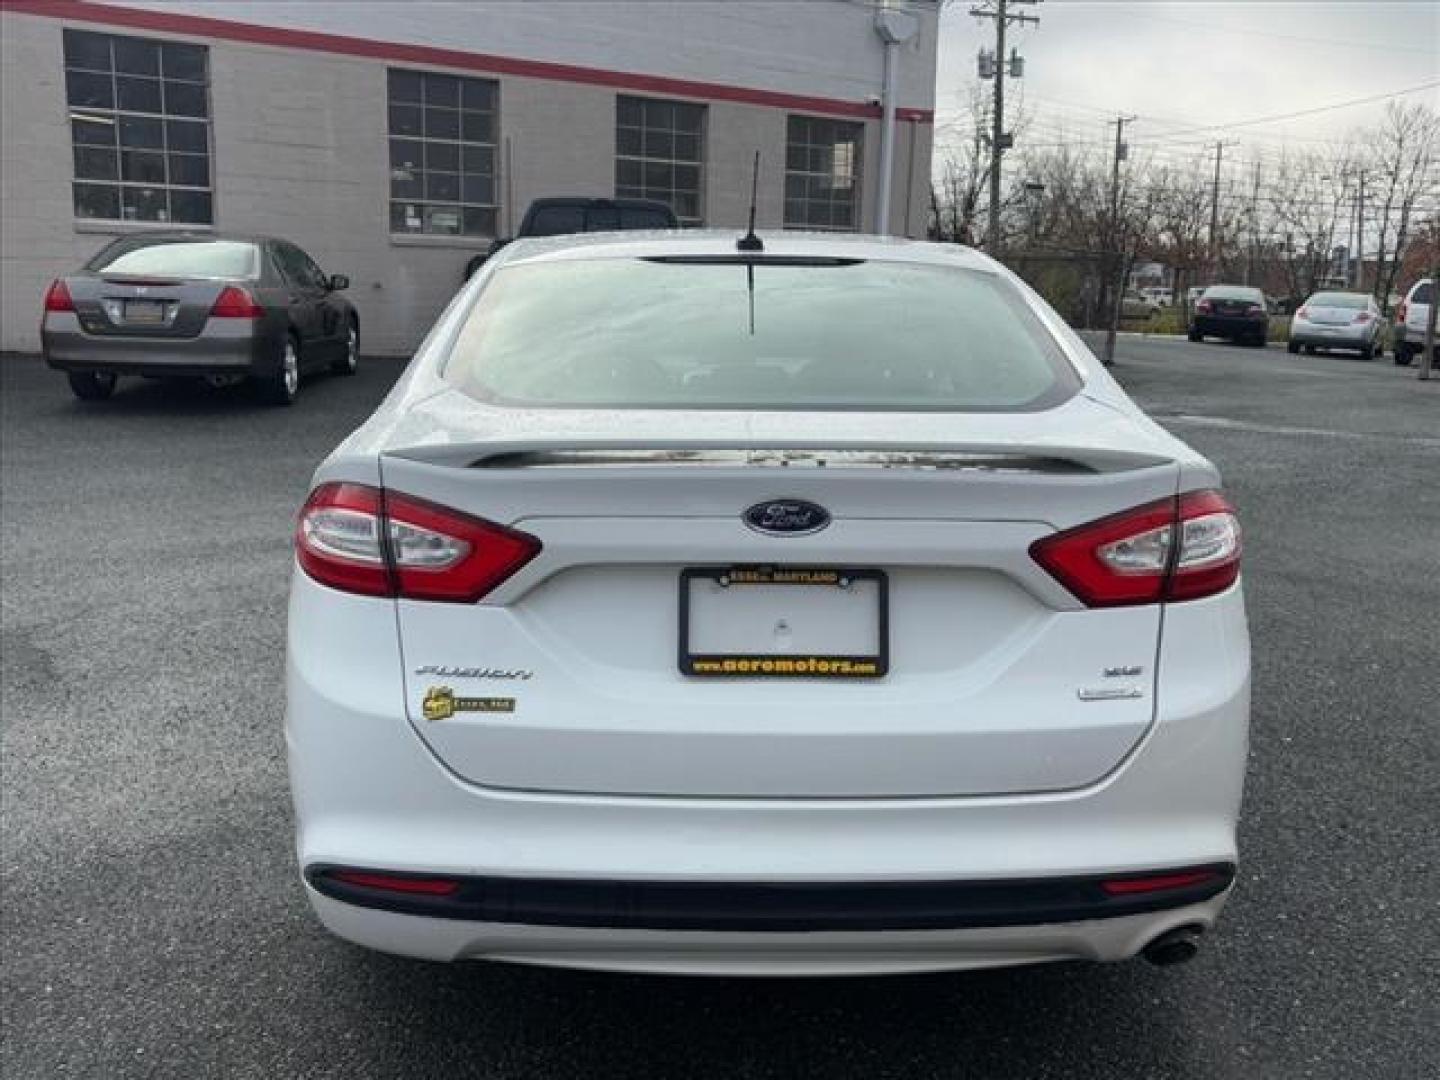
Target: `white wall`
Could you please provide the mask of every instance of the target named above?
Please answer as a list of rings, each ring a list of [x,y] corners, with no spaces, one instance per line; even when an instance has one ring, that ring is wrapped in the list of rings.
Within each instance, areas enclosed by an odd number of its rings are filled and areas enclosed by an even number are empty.
[[[422,0],[367,0],[351,3],[232,0],[124,0],[125,6],[326,33],[709,82],[856,101],[880,95],[884,60],[873,25],[876,0],[497,0],[433,3]],[[937,18],[928,4],[909,1],[905,6],[923,14],[921,34],[905,47],[897,90],[903,107],[933,109]]]

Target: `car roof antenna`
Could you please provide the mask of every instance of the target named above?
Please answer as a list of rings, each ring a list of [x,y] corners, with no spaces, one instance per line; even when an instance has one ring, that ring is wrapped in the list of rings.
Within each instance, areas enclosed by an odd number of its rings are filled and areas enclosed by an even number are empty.
[[[764,246],[761,239],[755,232],[756,205],[758,182],[758,173],[760,158],[760,153],[758,149],[755,151],[752,175],[752,190],[749,211],[749,224],[747,233],[742,237],[738,239],[736,244],[737,250],[744,252],[764,252]]]

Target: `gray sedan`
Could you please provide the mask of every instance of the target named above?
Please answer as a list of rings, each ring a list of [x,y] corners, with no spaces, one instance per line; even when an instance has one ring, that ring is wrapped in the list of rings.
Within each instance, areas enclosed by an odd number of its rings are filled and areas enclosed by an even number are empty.
[[[267,401],[286,406],[294,400],[302,372],[325,369],[341,374],[354,374],[359,356],[359,321],[352,304],[339,294],[349,283],[342,275],[327,276],[305,252],[289,241],[260,237],[221,237],[207,234],[153,233],[114,241],[78,272],[55,280],[45,295],[41,337],[46,364],[67,373],[74,394],[89,401],[110,397],[120,375],[206,378],[219,383],[249,378]]]
[[[1288,351],[1296,354],[1303,348],[1312,353],[1319,349],[1341,349],[1358,351],[1363,359],[1370,359],[1383,349],[1384,318],[1375,299],[1368,294],[1355,292],[1321,292],[1311,296],[1294,314],[1289,334]]]

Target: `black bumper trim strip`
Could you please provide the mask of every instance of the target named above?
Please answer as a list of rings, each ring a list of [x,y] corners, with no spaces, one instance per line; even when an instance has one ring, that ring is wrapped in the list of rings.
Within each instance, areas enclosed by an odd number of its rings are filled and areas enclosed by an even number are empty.
[[[710,882],[509,878],[397,873],[379,868],[318,864],[305,868],[306,881],[320,894],[345,903],[397,913],[467,921],[563,927],[741,932],[796,932],[962,929],[1038,925],[1111,918],[1175,908],[1208,900],[1231,887],[1235,866],[1220,863],[1082,877],[987,881],[870,882]],[[435,896],[400,893],[339,881],[333,874],[345,870],[413,877],[441,877],[461,883],[451,895]],[[1211,874],[1199,883],[1149,892],[1111,895],[1101,887],[1106,880],[1197,873]]]

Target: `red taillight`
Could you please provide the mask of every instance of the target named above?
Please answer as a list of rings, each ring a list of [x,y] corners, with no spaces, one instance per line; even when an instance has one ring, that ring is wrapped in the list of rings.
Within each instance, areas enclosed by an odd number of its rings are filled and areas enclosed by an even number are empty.
[[[1206,490],[1161,500],[1035,541],[1030,550],[1034,559],[1089,607],[1109,607],[1195,599],[1224,591],[1238,578],[1241,550],[1240,528],[1232,507],[1218,491]]]
[[[217,297],[211,310],[211,317],[224,318],[257,319],[264,318],[264,310],[249,291],[241,287],[232,285],[224,288]]]
[[[1201,299],[1196,304],[1196,311],[1202,313],[1209,313],[1212,309],[1212,305],[1210,301],[1205,299]]]
[[[54,313],[75,312],[75,307],[67,286],[63,279],[55,279],[49,287],[44,297],[43,307],[45,312]]]
[[[1396,312],[1396,318],[1399,323],[1404,323],[1407,317],[1408,309],[1408,305],[1406,301],[1402,301],[1397,305]]]
[[[326,483],[315,489],[299,515],[296,536],[297,556],[302,569],[314,579],[335,589],[367,595],[465,603],[477,601],[511,576],[540,552],[540,541],[525,533],[406,495],[350,483]]]
[[[1203,870],[1138,877],[1129,877],[1103,881],[1100,886],[1110,896],[1126,896],[1187,888],[1207,883],[1220,877],[1215,871]]]
[[[1372,316],[1368,311],[1359,311],[1354,317],[1352,321],[1361,324],[1366,323],[1371,320]]]
[[[1304,320],[1308,320],[1309,316],[1308,308],[1302,307],[1296,311],[1296,317]]]
[[[381,541],[383,512],[381,491],[365,485],[345,483],[327,483],[315,489],[299,515],[296,536],[297,558],[303,570],[317,581],[343,591],[375,596],[394,596],[391,574]]]
[[[454,894],[460,888],[460,883],[453,879],[429,877],[418,877],[349,870],[334,870],[327,875],[333,880],[344,884],[391,892],[415,895],[445,896]]]

